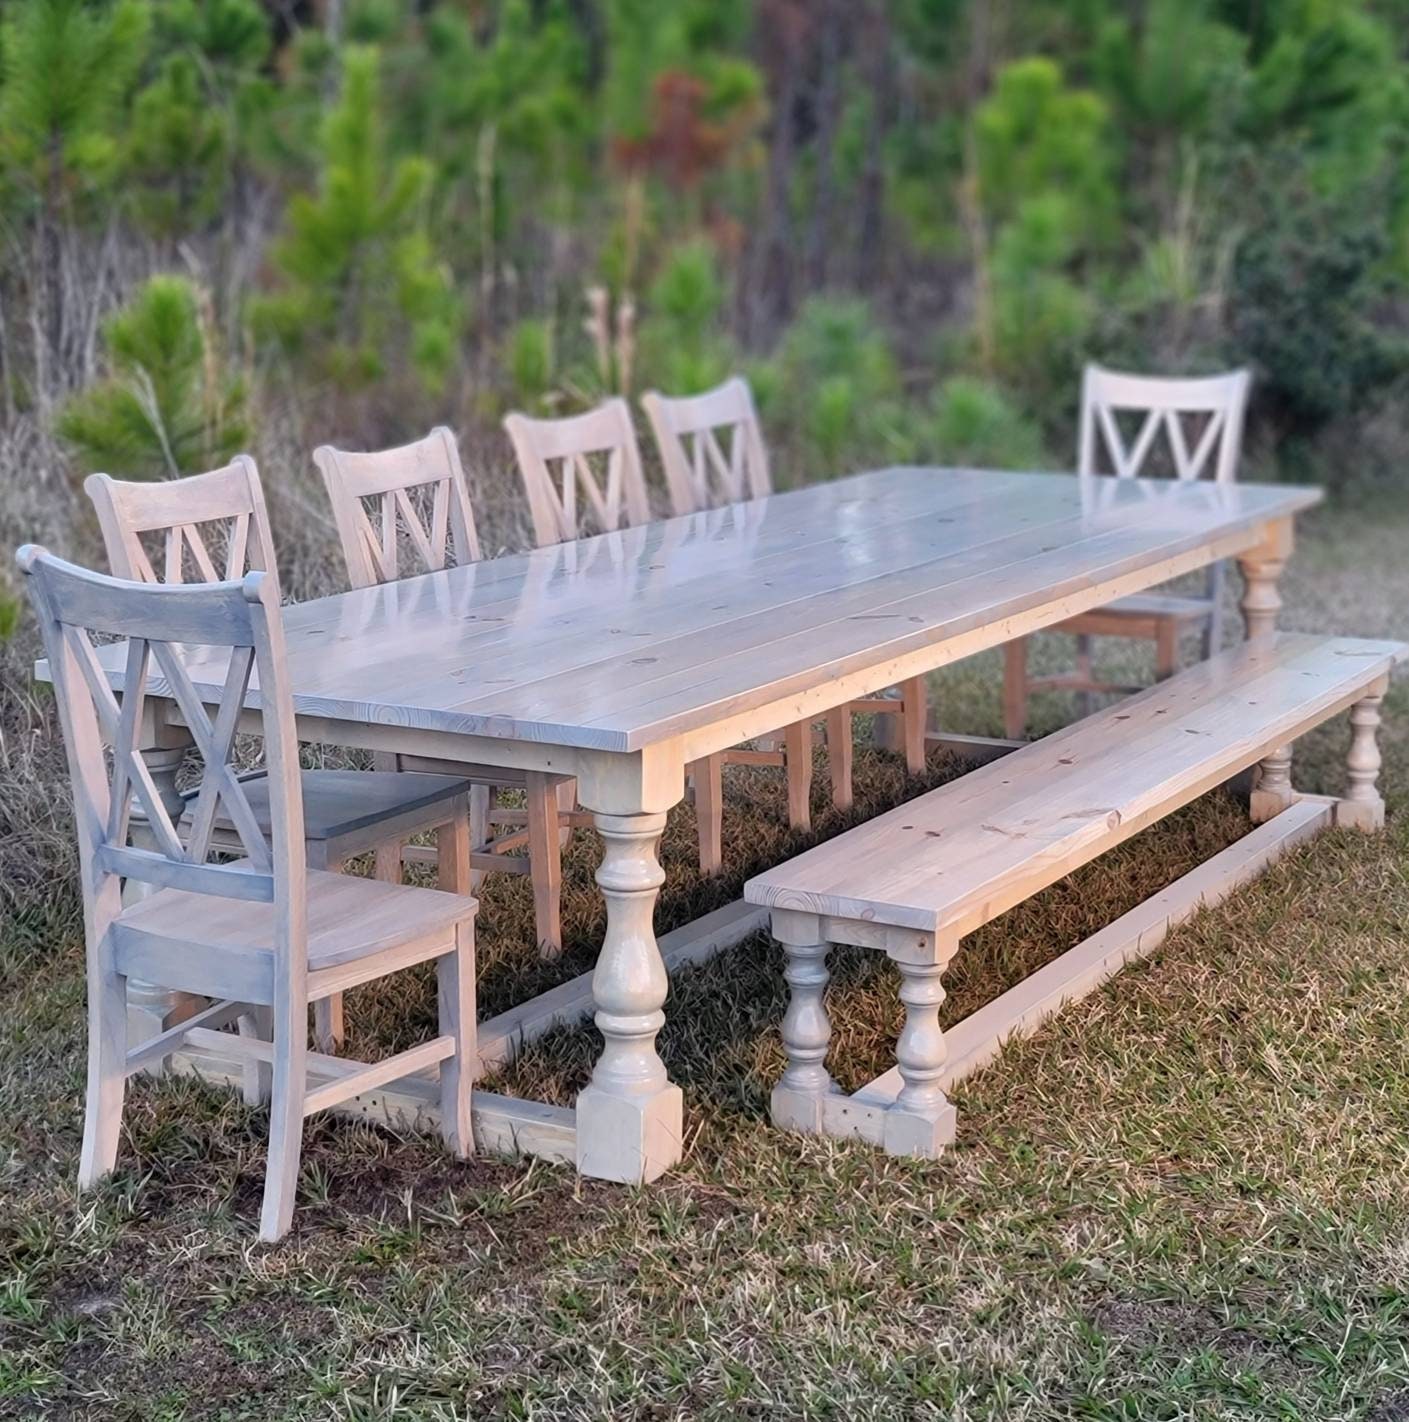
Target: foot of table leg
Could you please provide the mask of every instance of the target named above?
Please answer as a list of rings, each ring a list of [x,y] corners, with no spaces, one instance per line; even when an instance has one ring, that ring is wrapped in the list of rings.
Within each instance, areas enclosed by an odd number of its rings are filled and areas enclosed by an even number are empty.
[[[655,1042],[663,1023],[668,981],[653,929],[653,910],[664,875],[657,858],[657,846],[667,818],[662,812],[625,815],[595,813],[594,820],[604,842],[604,858],[596,876],[607,904],[607,929],[593,979],[595,1022],[605,1041],[589,1086],[578,1095],[576,1106],[577,1163],[580,1174],[628,1183],[651,1181],[680,1160],[683,1147],[683,1099],[679,1088],[670,1083]]]

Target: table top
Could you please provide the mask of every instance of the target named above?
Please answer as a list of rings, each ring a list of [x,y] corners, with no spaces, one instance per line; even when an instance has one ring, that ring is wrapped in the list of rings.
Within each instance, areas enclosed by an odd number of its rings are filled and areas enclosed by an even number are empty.
[[[1294,514],[1319,500],[1316,488],[1138,480],[909,467],[870,472],[725,508],[290,606],[284,616],[295,711],[306,716],[615,751],[633,751],[733,715],[1123,574],[1137,572],[1226,535]],[[218,668],[189,665],[196,686],[212,685]]]

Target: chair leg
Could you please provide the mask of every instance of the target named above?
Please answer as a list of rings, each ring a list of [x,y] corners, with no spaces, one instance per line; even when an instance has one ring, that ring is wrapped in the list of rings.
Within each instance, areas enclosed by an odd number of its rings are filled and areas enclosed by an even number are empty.
[[[256,1060],[247,1062],[242,1069],[243,1083],[243,1099],[248,1106],[265,1105],[270,1099],[272,1079],[270,1063]],[[238,1022],[238,1034],[267,1042],[272,1040],[272,1019],[270,1008],[253,1005],[249,1012],[240,1015]],[[331,1051],[331,1047],[321,1046],[324,1025],[317,1012],[326,1005],[320,1001],[315,1004],[315,1035],[320,1043],[320,1050]],[[338,998],[337,1025],[341,1030],[341,994]]]
[[[491,820],[497,797],[494,787],[486,785],[472,785],[469,792],[469,830],[471,846],[474,851],[483,851],[491,840]],[[482,882],[485,870],[471,870],[468,892],[475,893]]]
[[[380,881],[393,884],[403,883],[403,844],[399,841],[393,841],[378,846],[375,852],[375,862],[374,877]]]
[[[443,891],[464,895],[472,893],[470,864],[471,836],[468,813],[464,811],[436,829],[437,865],[437,885]]]
[[[1155,655],[1155,680],[1165,680],[1173,676],[1178,669],[1179,657],[1179,624],[1174,618],[1160,618],[1156,624]]]
[[[810,829],[810,796],[813,766],[812,743],[812,730],[810,720],[791,723],[785,730],[785,767],[787,782],[789,824],[794,828],[805,830]]]
[[[926,749],[925,736],[927,717],[927,687],[923,676],[906,680],[901,687],[901,711],[904,747],[907,771],[911,775],[921,775],[926,770]]]
[[[441,1130],[447,1147],[458,1157],[465,1158],[475,1153],[471,1113],[472,1084],[478,1069],[476,1026],[474,922],[469,918],[458,925],[456,951],[437,960],[439,1028],[441,1034],[455,1037],[455,1054],[442,1062],[440,1076]]]
[[[560,916],[561,884],[561,855],[556,787],[552,778],[540,772],[528,772],[526,778],[528,842],[535,911],[535,923],[540,956],[548,959],[558,957],[563,949]]]
[[[1019,637],[1005,644],[1003,703],[1004,733],[1007,738],[1016,740],[1023,739],[1026,733],[1029,692],[1028,683],[1028,637]]]
[[[1093,648],[1093,638],[1088,634],[1078,634],[1077,639],[1077,672],[1079,677],[1088,684],[1094,681]],[[1090,716],[1094,710],[1095,704],[1093,692],[1088,689],[1077,690],[1076,701],[1078,715],[1082,717]]]
[[[556,790],[558,810],[562,814],[570,814],[577,809],[577,781],[573,779],[560,782]],[[570,844],[575,828],[570,824],[559,828],[559,839],[560,851],[565,851]]]
[[[826,740],[833,805],[840,810],[849,810],[853,804],[853,758],[854,748],[851,710],[847,704],[828,711],[826,721]]]
[[[722,867],[722,831],[723,809],[722,772],[724,757],[720,754],[713,754],[691,764],[689,770],[693,786],[701,873],[707,877],[717,875]]]
[[[307,1041],[305,1001],[279,1003],[274,1010],[274,1054],[268,1161],[260,1223],[260,1239],[274,1243],[285,1234],[291,1222],[300,1165],[306,1082]]]
[[[93,989],[88,1012],[89,1048],[85,1119],[77,1188],[86,1190],[114,1169],[120,1136],[126,1078],[127,1030],[126,980],[105,964],[100,970],[100,981]]]
[[[343,1048],[346,1040],[343,995],[340,991],[314,1002],[314,1040],[319,1052],[334,1054]],[[269,1099],[269,1069],[259,1063],[246,1070],[246,1100],[252,1104]],[[310,845],[310,867],[324,869],[330,872],[343,872],[344,862],[319,856],[316,862]],[[390,846],[395,855],[395,877],[388,882],[400,882],[401,866],[401,844]],[[261,1024],[263,1038],[270,1041],[270,1020],[267,1011]],[[377,878],[384,878],[381,847],[377,851]],[[257,1089],[258,1095],[252,1100],[252,1093]]]

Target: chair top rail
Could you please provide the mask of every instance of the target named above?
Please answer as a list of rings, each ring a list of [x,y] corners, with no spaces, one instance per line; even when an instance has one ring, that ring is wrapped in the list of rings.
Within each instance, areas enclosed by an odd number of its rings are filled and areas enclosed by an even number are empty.
[[[352,452],[325,445],[314,451],[313,459],[327,487],[351,584],[355,589],[395,581],[401,576],[402,543],[408,543],[423,572],[446,568],[451,550],[458,565],[479,561],[482,554],[472,507],[455,437],[449,429],[440,425],[423,438],[403,446],[375,452]],[[424,494],[418,508],[416,494]]]
[[[675,514],[680,515],[769,494],[772,488],[767,453],[748,381],[737,375],[711,390],[687,397],[668,397],[651,390],[640,397],[657,442]],[[720,443],[720,433],[728,434],[728,452]]]
[[[151,583],[210,582],[235,580],[251,569],[274,572],[276,567],[269,518],[256,463],[243,453],[222,468],[178,479],[150,482],[118,481],[103,473],[91,475],[84,485],[97,513],[111,570],[119,578]],[[143,544],[141,534],[162,533],[162,558],[159,570]],[[202,525],[223,524],[224,548],[212,547],[209,535],[201,532]]]

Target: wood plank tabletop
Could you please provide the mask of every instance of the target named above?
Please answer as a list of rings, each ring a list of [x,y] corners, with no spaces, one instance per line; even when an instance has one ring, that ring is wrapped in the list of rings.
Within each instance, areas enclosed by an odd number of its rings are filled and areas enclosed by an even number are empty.
[[[1074,476],[908,467],[866,473],[726,508],[302,603],[285,609],[289,668],[298,715],[613,751],[633,751],[783,697],[1123,574],[1139,572],[1226,535],[1295,514],[1319,501],[1319,490],[1307,487],[1078,478]],[[191,662],[196,686],[218,685],[220,666]]]

